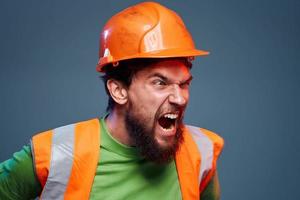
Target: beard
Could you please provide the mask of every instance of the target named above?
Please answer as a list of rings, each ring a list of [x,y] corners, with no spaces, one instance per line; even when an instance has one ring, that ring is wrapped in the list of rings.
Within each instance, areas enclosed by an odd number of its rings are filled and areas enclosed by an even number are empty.
[[[128,111],[125,115],[125,122],[127,131],[132,140],[139,151],[140,155],[147,160],[157,164],[167,164],[173,159],[183,140],[183,134],[182,136],[183,128],[182,117],[178,120],[178,124],[174,138],[173,142],[167,146],[163,146],[159,144],[155,138],[155,120],[151,129],[148,125],[151,120],[147,118],[143,118],[140,116],[135,116],[132,111]],[[133,109],[128,109],[131,110]]]

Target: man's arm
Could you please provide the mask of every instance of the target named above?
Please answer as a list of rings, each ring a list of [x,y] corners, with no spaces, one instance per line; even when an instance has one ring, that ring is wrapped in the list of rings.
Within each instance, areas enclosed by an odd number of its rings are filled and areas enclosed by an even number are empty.
[[[7,160],[0,164],[0,199],[10,200],[27,199],[33,199],[39,195],[42,189],[40,184],[35,175],[33,165],[32,159],[31,150],[29,145],[23,147],[21,151],[15,153],[11,159]]]
[[[220,198],[220,188],[218,176],[217,171],[210,181],[207,186],[201,194],[200,200],[219,200]]]

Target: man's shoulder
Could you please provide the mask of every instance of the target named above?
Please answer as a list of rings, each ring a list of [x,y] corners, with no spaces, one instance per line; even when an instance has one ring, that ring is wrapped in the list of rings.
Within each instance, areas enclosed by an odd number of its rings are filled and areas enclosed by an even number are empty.
[[[88,127],[91,126],[96,125],[94,124],[99,124],[100,122],[100,118],[92,118],[90,119],[84,120],[71,123],[65,123],[65,125],[60,125],[53,128],[52,128],[42,131],[37,132],[35,135],[46,134],[46,133],[51,131],[58,130],[66,129],[71,127],[80,126],[84,125]]]
[[[202,141],[208,139],[214,143],[214,145],[216,145],[220,148],[222,148],[224,144],[224,140],[220,135],[215,132],[208,129],[191,125],[184,124],[184,130],[185,130],[190,134],[191,134],[194,140],[196,140],[196,144],[198,141]]]

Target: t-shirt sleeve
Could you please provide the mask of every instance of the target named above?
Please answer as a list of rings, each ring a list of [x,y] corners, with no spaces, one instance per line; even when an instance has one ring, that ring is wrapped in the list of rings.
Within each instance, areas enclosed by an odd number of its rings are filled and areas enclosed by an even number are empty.
[[[42,189],[40,184],[35,174],[34,170],[33,161],[31,153],[31,149],[29,145],[27,145],[22,148],[22,150],[13,154],[13,157],[1,163],[0,164],[0,199],[15,200],[33,199],[37,197],[41,193]]]
[[[220,188],[218,176],[217,172],[216,172],[204,190],[201,194],[200,200],[219,200],[220,198]]]

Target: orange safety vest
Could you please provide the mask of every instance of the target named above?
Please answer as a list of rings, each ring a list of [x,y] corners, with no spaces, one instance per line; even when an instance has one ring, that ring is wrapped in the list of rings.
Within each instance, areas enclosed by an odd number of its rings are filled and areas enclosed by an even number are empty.
[[[81,122],[61,127],[38,134],[33,137],[31,141],[32,152],[36,174],[43,188],[40,199],[52,199],[81,200],[88,199],[92,186],[99,158],[100,142],[100,124],[99,119],[93,119]],[[184,200],[200,200],[200,194],[208,184],[215,172],[217,159],[221,152],[223,145],[223,139],[214,133],[205,129],[189,126],[185,126],[183,133],[184,141],[176,154],[175,160],[182,196]]]

